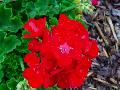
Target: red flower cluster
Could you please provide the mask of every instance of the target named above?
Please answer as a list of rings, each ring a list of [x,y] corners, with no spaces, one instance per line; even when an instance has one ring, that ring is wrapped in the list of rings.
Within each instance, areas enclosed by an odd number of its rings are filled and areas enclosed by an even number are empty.
[[[74,20],[70,20],[66,15],[62,14],[61,14],[58,21],[58,25],[54,26],[49,30],[47,29],[45,24],[46,20],[46,18],[42,18],[38,20],[34,19],[30,19],[24,26],[24,28],[30,33],[24,35],[24,38],[29,38],[33,39],[31,40],[28,45],[28,49],[31,51],[24,58],[24,60],[27,64],[29,66],[28,68],[24,70],[23,75],[28,81],[29,85],[34,88],[38,88],[39,86],[50,87],[56,84],[60,87],[63,88],[73,88],[80,87],[83,83],[88,73],[88,71],[91,65],[91,59],[96,57],[98,54],[98,49],[96,41],[94,40],[89,39],[89,35],[88,32],[80,22]]]

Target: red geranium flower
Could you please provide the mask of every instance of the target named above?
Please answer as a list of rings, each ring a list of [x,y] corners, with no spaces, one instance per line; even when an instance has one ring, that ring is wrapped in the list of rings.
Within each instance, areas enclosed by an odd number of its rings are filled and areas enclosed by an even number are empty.
[[[91,59],[96,57],[98,55],[98,51],[97,42],[94,40],[89,39],[89,35],[88,32],[83,25],[79,22],[74,20],[70,20],[66,15],[62,14],[61,14],[58,21],[59,22],[58,25],[52,27],[51,30],[51,31],[47,29],[46,30],[44,18],[40,19],[39,18],[41,26],[35,23],[39,21],[36,21],[35,18],[32,22],[32,25],[30,24],[31,20],[25,25],[30,33],[27,38],[37,38],[31,40],[28,45],[28,49],[32,52],[25,56],[24,61],[28,64],[29,68],[25,69],[23,75],[28,81],[30,85],[31,86],[35,88],[40,87],[38,86],[50,87],[56,84],[60,87],[63,88],[73,88],[80,87],[83,83],[87,75],[89,69],[91,65]],[[38,57],[36,53],[40,52],[40,56]],[[42,37],[41,41],[38,40],[38,37]],[[41,20],[43,20],[43,24],[42,22]],[[37,27],[37,31],[36,33],[36,29]]]
[[[30,34],[26,34],[22,37],[27,38],[37,38],[42,36],[44,28],[45,29],[46,29],[46,25],[45,27],[46,22],[46,18],[39,19],[37,20],[33,18],[31,18],[24,26],[24,27],[29,33]]]

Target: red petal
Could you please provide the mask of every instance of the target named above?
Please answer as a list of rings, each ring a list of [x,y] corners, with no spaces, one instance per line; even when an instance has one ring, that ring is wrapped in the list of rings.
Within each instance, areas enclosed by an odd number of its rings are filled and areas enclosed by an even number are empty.
[[[24,27],[28,32],[29,30],[30,35],[29,37],[29,34],[25,34],[24,37],[25,38],[34,38],[41,37],[43,33],[44,29],[46,29],[45,22],[46,24],[46,17],[44,18],[40,18],[42,19],[37,20],[33,18],[30,19],[24,26]]]
[[[65,55],[63,53],[63,55],[58,52],[54,51],[54,54],[57,61],[58,66],[62,67],[66,67],[72,65],[72,58],[69,57],[71,56]]]
[[[75,71],[70,74],[69,73],[69,78],[70,84],[69,82],[70,86],[68,87],[75,88],[80,87],[84,82],[86,75],[87,77],[88,70],[77,70]]]
[[[94,40],[91,40],[89,41],[86,42],[85,52],[84,50],[85,55],[87,55],[90,59],[91,57],[91,59],[96,57],[98,54],[99,49],[97,45],[97,42]]]
[[[70,19],[64,14],[60,14],[59,19],[59,23],[62,23]]]
[[[88,52],[89,54],[88,55],[92,58],[94,58],[99,55],[98,54],[99,49],[97,45],[97,42],[94,40],[92,40],[92,45],[90,51]]]
[[[58,83],[57,81],[58,87],[63,88],[70,88],[69,85],[70,84],[68,76],[68,75],[70,75],[65,72],[61,72],[58,76]]]
[[[24,78],[26,78],[27,79],[30,86],[34,88],[38,88],[39,86],[43,85],[43,77],[39,75],[41,75],[42,74],[37,74],[33,69],[35,68],[31,67],[33,68],[28,68],[24,70],[23,74]]]
[[[35,54],[37,53],[32,52],[27,54],[26,54],[24,58],[24,62],[25,62],[30,66],[35,66],[33,65],[39,64],[40,60],[40,58]]]
[[[37,52],[41,50],[41,42],[35,39],[34,39],[30,41],[28,45],[28,49],[34,52]]]

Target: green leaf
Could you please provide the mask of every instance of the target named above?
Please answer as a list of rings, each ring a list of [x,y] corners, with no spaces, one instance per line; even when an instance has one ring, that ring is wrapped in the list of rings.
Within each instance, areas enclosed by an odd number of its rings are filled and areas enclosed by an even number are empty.
[[[49,11],[48,5],[49,7],[50,0],[37,0],[37,2],[35,2],[35,5],[37,12],[40,16],[43,15],[47,15],[48,9]]]
[[[30,40],[26,39],[22,39],[21,45],[16,48],[17,51],[21,53],[28,53],[29,51],[27,47],[28,47],[28,41]]]
[[[55,17],[51,17],[49,20],[50,25],[56,25],[58,22],[57,18]]]
[[[24,65],[23,59],[20,57],[19,56],[19,60],[22,71],[24,71],[25,68]]]
[[[5,57],[3,53],[1,54],[0,55],[0,63],[2,63],[4,61]]]
[[[2,68],[2,66],[0,62],[0,71]]]
[[[20,66],[20,62],[19,59],[22,59],[21,55],[18,54],[18,52],[14,51],[12,52],[8,54],[7,53],[3,63],[2,64],[3,67],[2,68],[3,72],[4,70],[5,76],[6,77],[8,78],[6,79],[10,79],[14,77],[15,79],[16,77],[16,81],[21,81],[19,80],[23,79],[22,74],[22,70]]]
[[[8,3],[12,0],[3,0],[4,3]]]
[[[67,12],[76,8],[78,6],[75,4],[72,5],[61,10],[63,11],[60,12],[64,13],[62,12]]]
[[[58,1],[54,0],[53,4],[52,2],[51,5],[49,7],[49,11],[47,13],[48,16],[52,16],[57,15],[60,13],[60,5],[56,2]]]
[[[3,17],[1,18],[0,19],[0,31],[5,31],[16,32],[22,27],[22,23],[20,18],[16,16],[12,17],[13,13],[12,15],[12,9],[10,8],[6,8],[5,6],[1,5],[0,8],[0,17]]]
[[[0,83],[0,90],[10,90],[8,89],[6,84],[2,83],[1,85]]]
[[[0,82],[1,82],[4,75],[3,71],[0,70]],[[0,88],[0,90],[1,90],[1,89]]]
[[[15,50],[16,46],[19,46],[21,44],[20,39],[19,41],[15,35],[6,36],[6,34],[2,32],[0,32],[0,44],[1,42],[0,46],[0,50],[1,52],[0,53],[8,53],[12,51],[13,51],[14,48]]]
[[[13,0],[15,1],[11,0],[11,2],[6,5],[10,8],[12,8],[12,10],[13,16],[18,15],[19,15],[20,12],[21,14],[22,6],[22,1],[24,0]]]
[[[2,47],[3,47],[3,43],[2,43],[4,39],[4,36],[7,35],[3,32],[0,32],[0,63],[2,63],[3,62],[5,57],[4,58],[4,53]]]
[[[27,4],[24,3],[25,10],[28,16],[28,17],[32,18],[30,17],[40,16],[44,16],[42,15],[48,16],[52,16],[56,14],[59,14],[60,10],[60,7],[57,1],[55,0],[43,0],[45,1],[41,0],[37,0],[36,2],[32,2],[32,1],[25,3]]]
[[[21,53],[28,53],[29,52],[28,47],[28,41],[29,43],[30,39],[24,39],[22,36],[21,39],[21,45],[16,48],[17,51]],[[22,35],[28,33],[26,30],[22,30]]]
[[[2,24],[6,24],[6,21],[7,23],[12,15],[12,9],[8,8],[5,8],[2,4],[0,7],[0,17],[3,17],[1,18],[0,19],[0,26]]]
[[[21,43],[20,40],[19,41],[15,35],[10,35],[12,36],[9,36],[5,38],[4,39],[4,51],[6,51],[8,53],[12,51],[14,51],[12,50],[16,48],[16,46],[20,46]]]
[[[13,78],[11,78],[11,79],[7,81],[7,86],[9,89],[10,90],[16,90],[16,87],[17,83],[15,79]]]
[[[4,61],[5,57],[3,53],[1,54],[0,55],[0,63],[2,63]]]
[[[25,9],[27,13],[27,14],[31,19],[31,17],[35,17],[37,15],[37,11],[35,10],[35,6],[33,2],[31,1],[32,2],[28,2],[26,5],[26,9]]]
[[[16,90],[30,90],[28,86],[27,81],[25,79],[19,82],[18,83],[16,87]],[[32,90],[32,89],[31,88],[31,90]]]
[[[9,29],[7,30],[11,32],[16,32],[20,29],[21,29],[23,25],[20,18],[16,16],[14,16],[14,17],[10,19],[10,21],[9,25],[11,25]]]

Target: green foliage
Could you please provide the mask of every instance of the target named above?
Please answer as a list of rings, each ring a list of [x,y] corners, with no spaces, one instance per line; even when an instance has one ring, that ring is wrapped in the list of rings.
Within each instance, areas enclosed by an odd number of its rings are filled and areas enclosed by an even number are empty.
[[[4,58],[4,54],[5,55],[10,52],[14,50],[16,47],[17,45],[18,47],[21,43],[20,40],[17,39],[17,36],[13,35],[7,36],[8,35],[4,32],[0,32],[0,62],[2,62]]]
[[[17,55],[15,51],[12,51],[13,52],[6,55],[7,57],[5,57],[4,61],[1,64],[2,65],[2,68],[1,69],[2,72],[0,72],[0,80],[1,80],[2,84],[6,84],[7,85],[7,87],[9,90],[16,90],[17,83],[19,83],[20,81],[23,80],[23,77],[22,77],[22,71],[24,69],[24,66],[23,66],[23,60],[20,55]],[[3,73],[3,71],[5,72]],[[2,75],[1,73],[3,73]],[[2,85],[1,88],[2,88]],[[2,78],[1,78],[2,77]],[[1,79],[2,79],[2,80]],[[0,89],[1,90],[1,89]]]
[[[9,89],[10,90],[15,90],[16,88],[17,83],[15,79],[13,78],[11,78],[11,79],[7,81],[7,86]]]
[[[41,15],[48,16],[52,16],[56,14],[59,14],[60,8],[59,3],[58,5],[57,0],[36,0],[36,2],[32,2],[32,1],[25,3],[23,3],[23,7],[27,8],[25,10],[28,17],[34,17],[38,15],[39,16],[43,16]]]
[[[4,83],[3,82],[0,86],[0,90],[10,90],[6,87],[8,86]]]
[[[92,10],[95,8],[90,4],[90,0],[2,0],[4,1],[0,2],[0,90],[36,90],[38,89],[33,89],[29,87],[27,82],[22,76],[22,72],[24,69],[24,65],[23,58],[26,53],[28,53],[27,46],[29,39],[24,39],[23,40],[22,35],[27,32],[21,27],[31,18],[35,18],[37,19],[46,16],[47,18],[47,27],[49,28],[54,25],[58,23],[58,18],[60,13],[64,13],[68,15],[71,19],[73,19],[77,20],[81,22],[87,27],[86,23],[84,22],[82,13],[85,12],[92,13]],[[58,90],[60,89],[56,86],[46,89],[42,87],[41,87],[37,90]]]
[[[3,71],[0,71],[0,82],[1,82],[4,75]]]
[[[12,13],[12,9],[10,8],[6,8],[5,6],[1,5],[0,8],[0,17],[3,17],[1,18],[0,19],[0,31],[4,31],[3,32],[5,31],[16,32],[22,27],[22,23],[20,18],[18,16],[14,16],[13,18]]]

